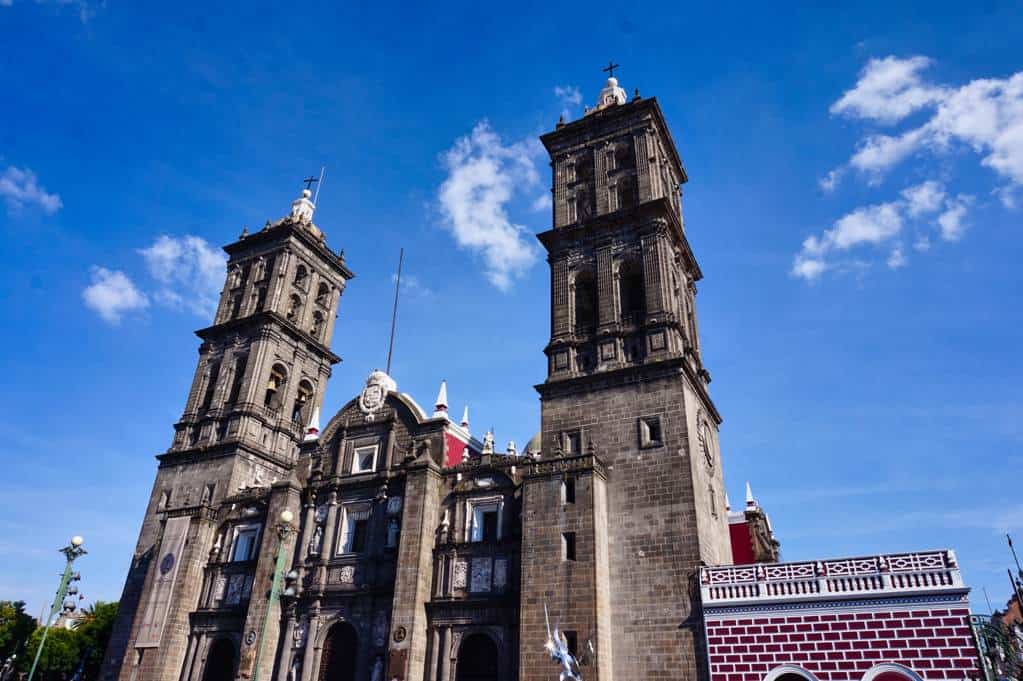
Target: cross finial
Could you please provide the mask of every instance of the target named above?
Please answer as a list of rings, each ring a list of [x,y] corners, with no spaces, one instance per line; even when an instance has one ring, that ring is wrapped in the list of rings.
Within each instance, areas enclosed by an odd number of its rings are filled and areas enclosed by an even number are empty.
[[[602,69],[603,72],[607,72],[609,75],[609,77],[614,77],[614,69],[621,67],[617,64],[610,60],[608,66]]]
[[[310,189],[312,184],[318,182],[319,180],[316,176],[311,176],[302,180],[306,185],[306,189]]]

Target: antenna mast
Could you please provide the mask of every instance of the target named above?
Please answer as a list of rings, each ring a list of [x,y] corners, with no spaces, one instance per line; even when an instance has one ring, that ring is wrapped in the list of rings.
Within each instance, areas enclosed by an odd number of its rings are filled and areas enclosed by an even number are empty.
[[[390,375],[393,351],[399,295],[400,289],[400,283],[403,260],[403,248],[400,249],[399,261],[396,280],[395,295],[392,316],[392,322],[391,326],[389,348],[387,362],[386,373]]]
[[[325,166],[321,166],[321,171],[319,179],[317,182],[317,188],[313,200],[313,204],[316,206],[319,192],[322,186],[324,175],[325,177]]]

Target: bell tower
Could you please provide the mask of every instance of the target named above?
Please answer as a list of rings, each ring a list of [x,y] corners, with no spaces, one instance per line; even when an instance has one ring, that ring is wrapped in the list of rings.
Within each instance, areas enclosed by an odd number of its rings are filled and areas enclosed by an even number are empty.
[[[537,601],[522,600],[520,662],[524,680],[541,681],[549,663],[542,661],[543,604],[595,665],[586,678],[615,679],[640,678],[707,679],[696,608],[698,565],[727,563],[731,560],[718,441],[719,415],[707,391],[711,379],[702,362],[695,307],[696,283],[703,276],[687,240],[680,191],[688,177],[656,98],[628,97],[612,72],[593,107],[581,119],[559,125],[540,138],[550,155],[553,174],[553,226],[537,236],[547,251],[551,275],[551,338],[545,349],[548,379],[537,387],[541,401],[542,459],[528,470],[523,495],[522,590],[538,596]]]
[[[213,639],[221,641],[225,665],[243,675],[251,673],[253,647],[245,642],[267,606],[264,600],[248,596],[262,588],[272,570],[275,517],[286,508],[297,514],[299,492],[292,479],[300,442],[314,428],[331,368],[341,359],[329,349],[340,297],[352,274],[341,253],[333,252],[313,220],[315,208],[308,188],[293,202],[288,215],[223,247],[228,255],[226,280],[212,325],[196,332],[201,341],[194,377],[169,450],[157,456],[159,465],[101,673],[103,681],[181,681],[211,652]]]

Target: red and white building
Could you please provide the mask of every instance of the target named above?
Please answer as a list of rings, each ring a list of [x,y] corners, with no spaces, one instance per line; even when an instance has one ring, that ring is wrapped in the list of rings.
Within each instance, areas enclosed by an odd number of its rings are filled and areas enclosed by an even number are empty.
[[[968,589],[963,583],[954,553],[948,550],[832,560],[705,567],[701,568],[701,592],[707,643],[707,660],[711,681],[914,681],[979,678],[981,674],[969,620]]]

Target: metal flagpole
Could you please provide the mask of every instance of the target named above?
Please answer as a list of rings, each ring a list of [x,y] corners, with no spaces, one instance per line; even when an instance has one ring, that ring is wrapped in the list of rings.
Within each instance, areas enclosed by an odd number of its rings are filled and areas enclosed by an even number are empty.
[[[48,617],[43,624],[43,634],[32,665],[27,681],[32,681],[45,644],[49,629],[54,617],[62,606],[68,591],[68,587],[71,581],[76,581],[78,576],[72,574],[72,567],[75,559],[86,553],[85,549],[81,548],[83,541],[80,536],[73,537],[69,546],[60,549],[65,555],[67,561],[64,572]]]
[[[401,274],[403,262],[403,248],[400,249],[399,263],[397,273],[394,303],[392,314],[392,322],[391,326],[389,348],[385,373],[390,376],[396,324],[396,320],[399,298]]]

